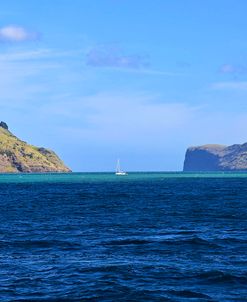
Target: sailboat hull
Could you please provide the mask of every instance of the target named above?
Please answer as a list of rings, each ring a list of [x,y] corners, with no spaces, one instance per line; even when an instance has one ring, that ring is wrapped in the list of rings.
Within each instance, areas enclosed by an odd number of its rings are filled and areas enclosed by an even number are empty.
[[[115,175],[119,176],[123,176],[128,174],[125,172],[116,172]]]

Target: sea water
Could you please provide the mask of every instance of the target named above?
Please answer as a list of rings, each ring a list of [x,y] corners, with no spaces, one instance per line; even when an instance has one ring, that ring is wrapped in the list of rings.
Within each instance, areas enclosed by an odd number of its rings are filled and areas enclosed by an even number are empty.
[[[247,173],[131,173],[127,176],[118,176],[108,173],[74,173],[70,174],[0,174],[0,301],[168,301],[247,301]]]

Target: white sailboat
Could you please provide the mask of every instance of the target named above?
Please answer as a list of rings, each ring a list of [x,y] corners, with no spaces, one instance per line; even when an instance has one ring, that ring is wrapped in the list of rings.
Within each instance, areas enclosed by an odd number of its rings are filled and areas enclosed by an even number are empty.
[[[127,175],[127,173],[121,170],[120,164],[120,160],[118,158],[116,169],[116,173],[114,174],[120,176]]]

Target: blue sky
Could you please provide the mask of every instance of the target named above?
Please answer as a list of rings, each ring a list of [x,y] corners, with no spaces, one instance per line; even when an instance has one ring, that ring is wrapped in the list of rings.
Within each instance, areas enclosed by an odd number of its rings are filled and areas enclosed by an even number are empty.
[[[247,4],[244,0],[192,1],[175,0],[171,1],[90,0],[24,0],[3,0],[0,4],[0,119],[6,121],[15,134],[30,143],[54,149],[74,171],[109,171],[114,170],[116,159],[120,157],[124,170],[181,170],[185,151],[188,146],[210,143],[230,144],[247,142],[247,40],[246,36],[247,20],[246,16]]]

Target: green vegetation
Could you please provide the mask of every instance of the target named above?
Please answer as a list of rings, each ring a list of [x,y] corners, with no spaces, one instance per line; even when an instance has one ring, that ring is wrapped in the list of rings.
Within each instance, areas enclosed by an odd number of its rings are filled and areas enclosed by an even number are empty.
[[[70,172],[70,171],[53,151],[44,148],[40,148],[30,145],[14,136],[7,128],[0,125],[0,172]]]

